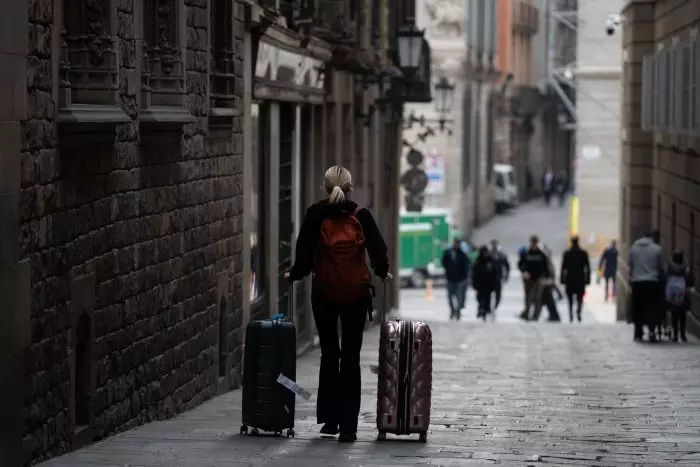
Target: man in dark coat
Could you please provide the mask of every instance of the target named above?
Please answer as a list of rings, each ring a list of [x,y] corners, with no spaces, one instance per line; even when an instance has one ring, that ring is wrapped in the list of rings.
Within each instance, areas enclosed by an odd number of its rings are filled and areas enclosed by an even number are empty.
[[[479,255],[475,261],[472,276],[472,284],[476,292],[478,305],[478,311],[477,318],[482,318],[485,320],[487,315],[491,313],[491,296],[497,284],[500,280],[500,276],[497,270],[499,266],[490,253],[487,246],[484,245],[479,248]]]
[[[602,269],[602,273],[605,283],[605,301],[616,296],[616,278],[618,263],[618,256],[619,254],[616,245],[616,241],[612,239],[610,246],[605,249],[601,256],[599,264],[599,269]]]
[[[445,278],[447,282],[447,291],[450,310],[450,319],[455,319],[459,320],[461,316],[461,311],[464,307],[466,295],[467,283],[470,270],[470,262],[467,254],[463,251],[461,239],[456,238],[452,247],[445,250],[442,260],[442,265],[445,271]]]
[[[534,306],[534,311],[533,316],[538,317],[542,306],[542,290],[546,280],[548,272],[548,257],[542,250],[539,245],[539,238],[534,235],[530,238],[530,246],[521,254],[518,264],[524,282],[526,299],[525,310],[520,314],[520,318],[526,321],[530,319],[530,308]]]
[[[497,281],[493,293],[495,297],[495,302],[493,307],[494,311],[497,309],[501,301],[502,289],[503,284],[508,281],[510,272],[510,266],[508,258],[505,252],[500,248],[497,240],[494,239],[490,242],[492,247],[490,253],[496,267]]]
[[[574,322],[573,307],[574,296],[576,300],[576,313],[578,321],[581,322],[582,305],[586,287],[590,284],[590,279],[591,271],[588,253],[580,247],[578,237],[575,236],[571,238],[571,246],[563,255],[561,267],[560,281],[565,287],[568,302],[570,321]]]

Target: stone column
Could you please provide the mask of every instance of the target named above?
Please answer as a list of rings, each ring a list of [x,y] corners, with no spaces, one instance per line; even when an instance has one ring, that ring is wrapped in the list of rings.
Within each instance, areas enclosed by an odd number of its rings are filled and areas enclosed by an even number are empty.
[[[652,227],[653,161],[653,133],[641,131],[642,102],[642,61],[644,56],[654,53],[654,16],[655,2],[648,0],[632,0],[627,3],[622,13],[625,20],[623,30],[622,121],[621,123],[622,157],[620,172],[621,197],[620,256],[618,279],[618,306],[617,317],[621,320],[628,316],[627,306],[629,293],[627,260],[630,244],[643,233]]]
[[[0,465],[6,466],[22,465],[23,408],[26,352],[30,342],[30,278],[28,262],[20,262],[19,226],[20,218],[19,210],[22,150],[22,121],[27,119],[27,64],[29,29],[28,6],[26,0],[18,0],[4,4],[0,22],[0,87],[0,298],[0,399]]]

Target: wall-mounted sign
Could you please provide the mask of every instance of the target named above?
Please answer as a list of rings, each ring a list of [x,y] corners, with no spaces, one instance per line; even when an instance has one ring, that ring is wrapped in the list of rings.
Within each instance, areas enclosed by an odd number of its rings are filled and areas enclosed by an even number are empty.
[[[425,190],[425,194],[432,195],[444,195],[446,190],[444,159],[442,155],[436,148],[432,148],[426,159],[425,170],[428,180],[428,184]]]
[[[296,86],[324,90],[324,76],[321,70],[323,65],[322,61],[308,56],[286,50],[261,40],[258,47],[255,77],[272,81],[286,83]]]

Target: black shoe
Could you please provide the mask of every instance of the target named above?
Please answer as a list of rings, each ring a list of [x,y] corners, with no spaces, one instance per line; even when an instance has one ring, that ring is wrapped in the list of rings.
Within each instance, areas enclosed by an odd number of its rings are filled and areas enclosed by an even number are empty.
[[[333,436],[337,435],[339,431],[338,426],[337,424],[331,424],[327,423],[325,424],[324,424],[320,431],[321,435],[326,436]]]
[[[657,336],[651,335],[649,338],[649,342],[652,343],[657,343],[658,341],[656,337]]]
[[[684,335],[681,336],[681,341],[685,343],[687,343],[687,337]]]
[[[358,439],[356,433],[340,433],[338,440],[339,442],[350,443],[354,442]]]
[[[677,336],[675,336],[671,338],[671,341],[675,343],[677,343],[679,340]]]
[[[528,311],[523,311],[519,316],[520,319],[525,321],[529,321]]]

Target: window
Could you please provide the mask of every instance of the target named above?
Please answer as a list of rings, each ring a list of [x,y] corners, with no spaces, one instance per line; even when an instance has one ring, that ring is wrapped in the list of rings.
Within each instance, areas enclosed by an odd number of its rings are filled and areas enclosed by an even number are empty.
[[[654,85],[654,73],[655,57],[650,55],[643,58],[642,67],[642,117],[641,126],[643,131],[651,131],[654,126]]]
[[[668,132],[672,129],[673,121],[673,111],[674,107],[673,102],[673,79],[674,75],[673,70],[673,50],[668,50],[664,53],[663,76],[662,92],[664,105],[663,108],[663,125],[662,130]]]
[[[250,301],[252,302],[262,297],[264,291],[265,277],[264,265],[265,261],[264,254],[264,226],[265,198],[264,194],[265,166],[265,136],[266,120],[260,111],[260,106],[252,103],[251,110],[251,154],[252,166],[251,181],[252,179],[250,213],[252,221],[250,244],[250,256],[251,266],[249,282],[250,292]]]
[[[679,43],[674,43],[671,48],[670,52],[669,77],[669,81],[671,84],[668,88],[668,97],[670,105],[669,112],[669,126],[668,131],[672,134],[678,134],[680,126],[680,100],[682,97],[682,87],[679,79],[681,75],[679,68],[681,64],[681,51],[682,47]]]
[[[654,67],[653,94],[653,106],[654,110],[653,117],[653,131],[661,131],[662,127],[662,113],[663,103],[662,94],[663,78],[662,69],[664,61],[663,54],[663,50],[656,52],[653,63]]]
[[[502,189],[506,188],[505,187],[505,182],[504,177],[502,173],[498,172],[499,173],[495,173],[495,182],[496,186]]]
[[[690,126],[691,92],[691,75],[692,65],[691,57],[692,49],[690,43],[685,43],[681,45],[680,54],[680,64],[678,68],[680,75],[679,85],[680,90],[679,105],[679,131],[684,134],[689,134],[693,128]]]

